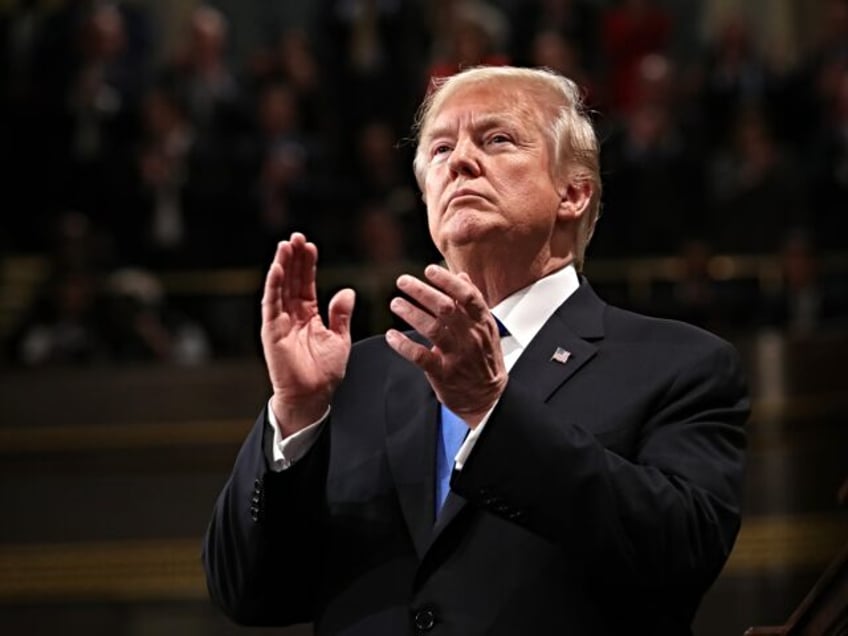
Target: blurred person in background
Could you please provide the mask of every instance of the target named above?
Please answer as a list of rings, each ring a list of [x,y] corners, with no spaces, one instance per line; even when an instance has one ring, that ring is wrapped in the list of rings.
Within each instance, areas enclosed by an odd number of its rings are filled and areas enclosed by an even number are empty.
[[[613,130],[603,149],[604,163],[608,175],[605,196],[605,221],[592,244],[593,255],[651,255],[675,253],[685,241],[702,237],[705,224],[703,202],[702,165],[696,139],[687,134],[680,120],[684,110],[677,98],[678,81],[675,68],[668,58],[658,55],[649,55],[642,59],[636,70],[638,75],[634,84],[633,102],[617,128]]]
[[[579,51],[574,42],[558,31],[551,29],[540,29],[531,40],[530,57],[530,66],[548,68],[573,79],[580,86],[587,104],[594,107],[598,105],[598,86],[591,75],[586,71]]]
[[[531,0],[514,3],[510,17],[512,57],[517,64],[540,65],[533,60],[539,56],[535,50],[537,37],[542,33],[557,34],[571,49],[570,56],[578,61],[584,72],[595,78],[600,70],[600,14],[596,3],[585,0]],[[547,41],[554,39],[548,36]]]
[[[98,299],[97,280],[90,272],[56,272],[54,277],[46,283],[39,298],[25,317],[18,333],[12,335],[13,359],[26,366],[90,364],[108,359],[108,346],[102,335],[103,330],[101,309]]]
[[[331,104],[335,106],[343,104],[344,108],[332,107],[333,123],[342,169],[346,169],[345,160],[355,152],[356,132],[363,122],[376,117],[388,119],[396,129],[408,123],[422,89],[421,79],[427,42],[421,3],[398,0],[322,0],[320,12],[321,18],[316,28],[315,48],[324,71]]]
[[[480,0],[460,0],[456,2],[443,2],[436,5],[437,12],[431,52],[432,59],[427,72],[426,81],[448,77],[464,69],[483,64],[488,65],[503,65],[509,62],[507,47],[509,32],[506,17],[497,7]]]
[[[345,231],[349,228],[345,218],[334,211],[344,209],[344,204],[338,204],[348,193],[341,179],[332,180],[329,168],[331,161],[323,144],[324,136],[308,131],[303,124],[304,115],[296,90],[287,82],[270,80],[259,88],[256,105],[256,127],[248,142],[249,150],[243,167],[248,203],[239,210],[250,225],[250,238],[241,243],[231,234],[231,252],[242,250],[242,261],[256,265],[274,253],[278,236],[282,233],[290,233],[294,227],[309,229],[325,247],[334,252],[343,247]]]
[[[243,123],[242,90],[226,56],[228,43],[229,23],[224,14],[215,8],[201,4],[191,13],[185,47],[164,70],[163,78],[180,92],[187,105],[189,117],[200,134],[225,137]]]
[[[809,222],[808,194],[802,172],[789,148],[778,143],[762,110],[753,109],[740,113],[735,124],[732,146],[715,158],[711,167],[710,192],[710,225],[707,232],[715,248],[720,251],[743,253],[775,253],[791,230],[808,230]]]
[[[116,5],[106,3],[94,6],[79,27],[79,62],[65,96],[68,136],[68,164],[65,203],[89,215],[97,224],[111,232],[119,232],[121,220],[113,211],[126,207],[132,184],[132,159],[130,153],[136,141],[136,105],[144,78],[134,56],[130,55],[127,28],[124,15]]]
[[[7,213],[2,223],[9,228],[13,247],[20,250],[41,250],[51,241],[47,230],[67,208],[72,208],[103,224],[112,208],[123,204],[131,172],[129,153],[135,134],[135,101],[146,74],[146,64],[149,51],[149,24],[144,8],[83,0],[65,2],[19,2],[0,8],[0,61],[6,60],[0,77],[0,165],[6,178]]]
[[[672,26],[671,17],[655,0],[619,0],[610,8],[606,9],[602,17],[601,30],[601,39],[606,66],[610,93],[610,105],[614,113],[627,113],[632,106],[636,96],[636,84],[639,76],[638,67],[647,55],[667,55]]]
[[[249,156],[245,166],[245,178],[250,185],[250,194],[254,201],[257,217],[250,225],[255,225],[256,235],[246,242],[242,249],[255,248],[257,239],[263,247],[260,254],[255,254],[251,263],[273,251],[274,237],[290,231],[297,223],[306,221],[306,207],[300,205],[297,192],[307,175],[314,148],[301,126],[302,113],[295,93],[289,85],[280,81],[269,81],[259,88],[256,106],[256,132],[250,140]],[[240,241],[234,241],[236,250]]]
[[[709,44],[704,63],[703,107],[708,115],[704,122],[707,128],[705,138],[713,147],[731,142],[735,124],[740,114],[752,109],[761,109],[767,113],[778,93],[777,79],[758,48],[749,24],[742,15],[728,15],[720,22],[713,42]]]
[[[329,102],[324,72],[316,56],[311,38],[306,31],[298,29],[292,29],[283,32],[272,46],[258,49],[249,62],[249,68],[252,79],[260,89],[267,83],[281,83],[289,87],[296,96],[303,129],[311,135],[329,135],[333,134]]]
[[[137,155],[134,206],[131,222],[125,219],[122,226],[125,249],[122,262],[128,264],[140,264],[155,268],[227,264],[234,255],[229,239],[240,234],[244,221],[244,205],[240,204],[244,195],[236,189],[238,171],[233,168],[233,159],[226,146],[211,136],[201,134],[190,118],[190,112],[181,92],[170,83],[162,81],[153,86],[145,97],[142,106],[143,132]]]
[[[36,300],[13,329],[8,342],[10,358],[24,365],[69,364],[90,364],[109,359],[109,349],[103,335],[103,307],[100,289],[102,275],[110,263],[112,247],[110,238],[98,230],[86,215],[73,211],[65,211],[49,224],[50,245],[47,277],[36,294]]]
[[[848,326],[848,286],[847,282],[826,278],[821,271],[821,257],[807,234],[795,231],[787,236],[778,254],[782,272],[782,282],[767,293],[764,300],[760,326],[776,328],[794,337],[809,337],[833,332]]]
[[[167,301],[162,285],[152,273],[135,269],[119,269],[109,274],[104,281],[102,334],[108,345],[110,359],[119,363],[157,362],[189,365],[207,362],[210,354],[210,346],[206,335],[201,327],[173,308]]]
[[[807,148],[810,157],[811,177],[814,205],[814,224],[816,231],[816,242],[821,248],[833,250],[845,249],[848,232],[848,138],[848,53],[842,61],[832,63],[821,75],[820,93],[823,101],[823,115],[820,119],[820,129],[813,137],[813,141]]]
[[[408,166],[410,159],[408,147],[398,143],[396,133],[387,120],[375,119],[364,124],[359,132],[355,165],[352,177],[351,195],[357,202],[357,207],[371,208],[373,204],[385,210],[399,227],[402,234],[402,245],[408,261],[422,261],[433,256],[432,245],[426,237],[426,224],[422,216],[422,203],[412,174],[403,166]]]

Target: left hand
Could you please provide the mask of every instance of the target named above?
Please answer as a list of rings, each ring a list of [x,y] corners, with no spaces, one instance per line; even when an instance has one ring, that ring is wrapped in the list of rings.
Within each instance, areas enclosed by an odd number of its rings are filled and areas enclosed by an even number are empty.
[[[508,378],[501,349],[498,328],[479,290],[465,273],[455,274],[442,267],[431,265],[425,269],[426,282],[410,275],[402,275],[397,282],[398,288],[417,302],[418,306],[400,297],[395,297],[390,304],[391,310],[432,343],[431,348],[415,342],[392,328],[386,334],[387,342],[396,352],[422,369],[440,401],[473,428],[478,424],[504,391]]]

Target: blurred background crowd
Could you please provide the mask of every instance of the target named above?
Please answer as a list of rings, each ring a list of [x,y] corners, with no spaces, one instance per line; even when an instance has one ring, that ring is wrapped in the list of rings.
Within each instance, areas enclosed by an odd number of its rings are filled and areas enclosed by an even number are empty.
[[[298,229],[318,244],[324,267],[382,269],[433,261],[423,206],[411,170],[413,115],[431,80],[479,63],[547,66],[572,78],[581,85],[602,141],[603,213],[587,259],[606,268],[610,298],[655,314],[682,318],[720,331],[777,328],[803,333],[844,328],[848,322],[848,44],[848,0],[739,2],[695,0],[321,0],[316,2],[0,0],[0,173],[3,179],[0,242],[8,281],[31,256],[41,263],[34,291],[3,315],[4,364],[155,360],[190,362],[255,352],[255,315],[231,306],[225,292],[199,301],[198,294],[169,295],[169,284],[182,272],[254,271],[249,287],[256,291],[277,241]],[[637,299],[615,290],[635,262],[674,256],[677,272]],[[717,275],[717,265],[765,257],[778,271],[773,284]],[[364,311],[357,335],[373,332],[375,322]]]

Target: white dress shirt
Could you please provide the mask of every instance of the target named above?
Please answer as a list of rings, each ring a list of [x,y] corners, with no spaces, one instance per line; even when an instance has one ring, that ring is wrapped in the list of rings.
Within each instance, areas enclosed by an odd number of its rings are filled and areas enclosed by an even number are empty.
[[[510,334],[501,338],[501,344],[506,370],[510,371],[524,350],[559,306],[579,288],[579,279],[573,266],[569,265],[512,294],[490,310],[506,328]],[[268,418],[273,434],[269,457],[272,470],[279,471],[287,469],[307,452],[315,442],[330,412],[330,407],[319,420],[286,438],[282,438],[279,425],[268,401]],[[480,423],[469,432],[455,457],[455,469],[461,470],[476,442],[482,435],[494,405]]]

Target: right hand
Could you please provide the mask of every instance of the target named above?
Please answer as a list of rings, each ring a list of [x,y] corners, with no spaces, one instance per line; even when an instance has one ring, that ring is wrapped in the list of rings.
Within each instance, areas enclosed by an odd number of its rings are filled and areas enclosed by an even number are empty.
[[[352,289],[344,289],[335,294],[329,305],[328,326],[324,325],[318,310],[315,280],[317,248],[300,233],[293,233],[289,241],[281,241],[267,275],[262,303],[262,318],[261,337],[265,359],[273,389],[271,405],[284,437],[304,428],[321,417],[327,409],[334,391],[343,378],[351,347],[350,322],[356,296]]]

